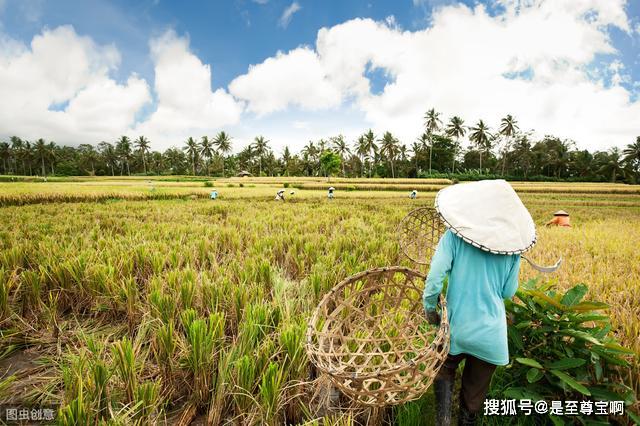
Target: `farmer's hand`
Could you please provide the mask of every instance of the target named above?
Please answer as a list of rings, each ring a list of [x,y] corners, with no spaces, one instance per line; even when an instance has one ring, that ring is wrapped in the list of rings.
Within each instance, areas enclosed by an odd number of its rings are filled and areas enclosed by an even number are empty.
[[[435,325],[439,325],[441,320],[439,314],[434,310],[428,310],[430,311],[426,311],[426,317],[429,324]]]

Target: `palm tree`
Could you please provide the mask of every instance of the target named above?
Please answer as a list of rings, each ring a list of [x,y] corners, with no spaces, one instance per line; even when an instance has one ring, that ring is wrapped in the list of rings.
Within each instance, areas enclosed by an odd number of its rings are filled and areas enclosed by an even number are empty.
[[[189,137],[185,143],[183,150],[188,154],[191,161],[192,169],[192,173],[195,177],[196,173],[196,164],[199,148],[198,144],[193,137]]]
[[[614,183],[616,182],[618,176],[624,176],[625,172],[625,162],[621,157],[621,153],[618,147],[614,147],[609,151],[605,161],[601,166],[598,171],[598,172],[602,174],[611,176],[611,182]]]
[[[380,151],[389,159],[391,164],[392,178],[395,178],[394,165],[394,160],[399,151],[398,140],[387,130],[380,141],[381,142]]]
[[[121,175],[122,175],[125,163],[126,164],[127,174],[130,175],[129,161],[131,157],[131,144],[130,139],[126,136],[122,136],[116,143],[116,151],[121,161]]]
[[[200,148],[199,154],[207,160],[205,166],[206,170],[206,174],[209,174],[209,169],[210,161],[214,154],[213,142],[209,140],[208,136],[204,135],[201,139]]]
[[[32,167],[33,151],[32,144],[28,141],[24,140],[24,147],[22,152],[23,160],[28,165],[29,171],[28,170],[28,175],[32,175]]]
[[[361,177],[364,177],[364,168],[365,160],[368,155],[369,151],[367,146],[367,142],[363,134],[357,138],[355,147],[356,149],[356,154],[360,160],[361,166]]]
[[[51,168],[51,174],[55,176],[55,169],[54,169],[56,157],[57,157],[57,147],[54,142],[49,142],[47,145],[47,153],[48,155]]]
[[[88,162],[91,168],[91,175],[94,176],[95,174],[95,162],[97,158],[97,153],[92,145],[88,144],[80,144],[78,149],[80,156],[81,164]]]
[[[305,145],[301,151],[303,158],[305,166],[305,170],[307,170],[309,176],[314,175],[319,162],[319,151],[314,142],[310,140],[307,145]]]
[[[213,143],[217,148],[218,152],[222,155],[222,165],[223,171],[222,169],[223,178],[225,175],[225,155],[231,152],[231,138],[226,132],[222,131],[216,135]]]
[[[432,135],[439,130],[442,123],[439,117],[440,113],[436,112],[434,108],[432,108],[426,112],[424,117],[425,123],[425,127],[429,140],[429,174],[431,174],[432,168],[432,148],[433,144]]]
[[[98,144],[98,148],[103,160],[107,166],[111,169],[112,175],[114,177],[114,165],[117,164],[117,159],[118,159],[116,151],[112,144],[103,141]]]
[[[140,136],[139,138],[134,141],[136,148],[137,146],[137,150],[141,155],[143,160],[144,172],[145,176],[147,173],[147,168],[146,157],[150,147],[150,141],[146,138],[144,136]]]
[[[0,142],[0,158],[2,159],[3,169],[3,174],[7,174],[7,164],[9,161],[11,157],[11,151],[8,143],[4,142]]]
[[[364,135],[366,151],[371,159],[372,160],[369,169],[369,177],[371,177],[372,172],[372,168],[377,161],[377,157],[378,147],[376,144],[376,137],[370,128]]]
[[[453,116],[450,120],[446,128],[446,134],[450,137],[454,137],[456,141],[454,149],[453,158],[452,173],[455,173],[455,165],[457,150],[460,145],[458,140],[466,134],[466,128],[464,125],[464,120],[457,116]]]
[[[482,152],[489,149],[490,142],[489,138],[492,136],[489,131],[489,127],[485,124],[483,120],[479,120],[476,126],[470,129],[471,133],[469,139],[476,144],[479,150],[480,158],[480,171],[482,174]]]
[[[262,169],[262,160],[265,155],[269,149],[268,144],[269,140],[267,140],[262,136],[257,136],[254,140],[253,148],[255,153],[258,157],[259,161],[259,175],[261,175]]]
[[[339,135],[330,139],[333,144],[334,152],[340,156],[342,165],[342,169],[343,177],[346,176],[345,171],[345,157],[352,152],[350,150],[345,140],[343,135]]]
[[[499,134],[507,138],[503,148],[503,154],[502,175],[504,176],[506,164],[507,153],[511,145],[511,141],[514,135],[518,132],[519,128],[516,120],[509,114],[501,120],[501,126],[499,130]]]
[[[411,148],[410,148],[413,153],[414,160],[415,162],[416,175],[417,177],[419,172],[418,161],[418,156],[421,150],[422,150],[422,146],[419,139],[412,143]]]
[[[284,165],[286,175],[289,176],[289,164],[292,158],[290,151],[288,147],[289,146],[285,146],[282,156],[282,161]]]
[[[23,153],[24,145],[22,139],[16,136],[10,136],[11,146],[11,150],[13,154],[14,164],[14,173],[19,174],[17,173],[18,167],[18,159],[22,159],[22,172],[24,175],[26,167],[25,166]]]
[[[41,138],[36,141],[34,148],[35,148],[36,156],[40,161],[41,163],[42,176],[46,176],[45,165],[45,160],[48,155],[47,146],[45,142],[42,138]]]
[[[640,136],[637,136],[635,143],[627,145],[623,151],[624,156],[624,160],[632,167],[636,175],[636,180],[640,171]]]
[[[400,144],[398,147],[398,157],[402,164],[406,163],[408,158],[408,153],[407,146],[404,144]]]

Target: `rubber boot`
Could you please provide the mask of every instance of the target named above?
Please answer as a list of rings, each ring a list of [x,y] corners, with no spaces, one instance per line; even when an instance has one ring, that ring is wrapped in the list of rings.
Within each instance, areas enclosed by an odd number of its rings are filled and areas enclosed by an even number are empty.
[[[460,403],[460,407],[458,421],[458,426],[475,426],[477,418],[477,413],[473,413],[469,411],[461,398]]]
[[[434,390],[436,402],[436,426],[451,426],[451,416],[452,398],[454,386],[454,381],[446,378],[437,378],[434,382]]]

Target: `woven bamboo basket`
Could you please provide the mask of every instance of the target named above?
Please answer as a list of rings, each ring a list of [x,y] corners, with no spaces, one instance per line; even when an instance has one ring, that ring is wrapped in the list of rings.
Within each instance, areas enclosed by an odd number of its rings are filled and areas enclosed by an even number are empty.
[[[410,259],[418,264],[425,265],[429,264],[438,243],[446,228],[435,209],[431,207],[423,207],[411,211],[399,224],[397,230],[398,242],[404,254]]]
[[[445,298],[440,298],[441,322],[439,326],[430,325],[426,322],[422,301],[422,289],[425,276],[420,272],[403,267],[395,266],[374,269],[359,273],[342,281],[325,295],[311,317],[307,330],[306,343],[307,354],[320,371],[327,374],[337,388],[361,404],[378,407],[403,403],[420,397],[432,383],[449,351],[449,327]]]

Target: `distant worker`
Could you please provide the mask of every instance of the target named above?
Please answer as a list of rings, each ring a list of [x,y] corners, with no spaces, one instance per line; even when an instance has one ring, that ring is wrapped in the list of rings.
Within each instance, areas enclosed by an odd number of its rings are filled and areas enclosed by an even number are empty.
[[[558,226],[571,227],[569,215],[567,212],[563,210],[559,210],[554,213],[554,218],[550,220],[550,221],[546,223],[546,226]]]
[[[335,188],[333,187],[329,187],[328,192],[328,197],[329,199],[333,199],[334,198],[334,194]]]
[[[416,199],[417,197],[417,190],[413,189],[415,190],[411,191],[410,196],[411,199]]]
[[[294,195],[295,193],[296,192],[292,190],[291,192],[290,190],[290,195]]]
[[[286,190],[282,189],[278,191],[277,192],[275,198],[276,201],[285,201],[285,197],[284,196],[285,191]]]
[[[218,193],[216,189],[213,189],[210,194],[210,198],[213,200],[217,199],[218,195]]]

